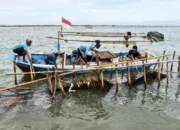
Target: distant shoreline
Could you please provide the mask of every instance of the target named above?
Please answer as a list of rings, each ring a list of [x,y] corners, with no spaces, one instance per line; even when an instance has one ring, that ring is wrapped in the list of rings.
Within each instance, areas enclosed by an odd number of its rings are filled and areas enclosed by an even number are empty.
[[[74,26],[78,26],[93,27],[180,27],[180,25],[72,25]],[[62,25],[60,25],[0,25],[0,27],[58,27]]]

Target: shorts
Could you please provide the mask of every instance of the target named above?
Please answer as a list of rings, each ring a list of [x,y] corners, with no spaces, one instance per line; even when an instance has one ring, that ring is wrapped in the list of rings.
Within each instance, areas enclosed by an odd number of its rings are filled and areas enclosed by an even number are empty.
[[[84,58],[86,57],[85,53],[78,48],[78,56]]]
[[[20,56],[22,56],[24,52],[24,48],[22,47],[23,48],[19,48],[13,49],[14,50],[12,51]]]

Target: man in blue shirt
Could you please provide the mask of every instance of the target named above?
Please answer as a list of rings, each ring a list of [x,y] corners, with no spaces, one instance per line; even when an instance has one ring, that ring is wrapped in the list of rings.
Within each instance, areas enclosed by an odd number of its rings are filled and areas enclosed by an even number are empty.
[[[87,55],[91,55],[88,53],[96,48],[99,49],[101,45],[99,40],[96,40],[96,43],[92,43],[91,45],[81,45],[78,49],[78,55],[82,57],[83,59],[86,58]]]
[[[19,55],[15,56],[15,58],[19,56],[23,56],[23,62],[24,62],[28,63],[27,62],[25,58],[26,54],[27,56],[29,61],[31,62],[31,57],[30,59],[29,52],[27,50],[30,45],[31,47],[32,41],[33,40],[28,40],[27,38],[26,42],[23,42],[18,44],[14,46],[13,51],[15,53]]]
[[[63,56],[64,53],[57,53],[59,52],[55,53],[45,54],[45,63],[50,65],[54,65],[56,69],[58,69],[56,61],[58,56]]]

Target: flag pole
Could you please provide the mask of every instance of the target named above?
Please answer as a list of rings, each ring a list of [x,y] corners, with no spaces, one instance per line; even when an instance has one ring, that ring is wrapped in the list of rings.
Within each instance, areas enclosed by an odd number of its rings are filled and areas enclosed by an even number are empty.
[[[65,41],[65,47],[64,60],[64,68],[66,64],[66,57],[67,45],[67,41]],[[63,26],[61,24],[61,37],[63,37]],[[62,18],[63,20],[63,17]]]

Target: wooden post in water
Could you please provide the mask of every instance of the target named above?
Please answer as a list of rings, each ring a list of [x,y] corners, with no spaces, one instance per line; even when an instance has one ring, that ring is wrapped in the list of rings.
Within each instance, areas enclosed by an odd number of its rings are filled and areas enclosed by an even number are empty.
[[[53,86],[52,88],[52,83],[51,79],[52,81],[52,77],[50,73],[51,72],[48,72],[48,76],[47,74],[49,84],[50,94],[52,97],[53,95],[53,88],[52,90]]]
[[[118,65],[117,64],[115,65],[116,69],[116,92],[118,92]]]
[[[161,69],[161,73],[163,70],[163,64],[162,62]],[[165,57],[163,55],[163,58],[162,60],[163,62]],[[164,49],[163,54],[164,55],[165,55],[165,51],[166,52]]]
[[[172,60],[176,59],[175,58],[176,51],[174,51],[173,54]],[[170,71],[172,72],[173,70],[173,62],[172,62]]]
[[[178,63],[178,67],[179,77],[180,75],[180,55],[178,58],[179,62]]]
[[[166,73],[167,81],[166,82],[168,87],[169,83],[169,66],[168,57],[166,57],[167,62],[166,63]]]
[[[61,79],[60,79],[56,74],[58,82],[60,89],[64,96],[66,95],[66,94],[62,85]]]
[[[33,73],[33,67],[31,63],[30,64],[30,68],[31,76],[31,80],[35,79],[34,78],[33,75],[32,71]]]
[[[102,88],[104,88],[104,79],[103,70],[101,70],[101,76]]]
[[[64,57],[62,57],[62,73],[64,70]]]
[[[17,85],[17,81],[16,68],[16,61],[13,61],[13,66],[15,75],[14,73],[14,81],[15,85]]]
[[[75,65],[77,64],[73,63],[73,70],[75,70]],[[73,80],[75,77],[75,73],[73,73]]]
[[[133,88],[132,87],[131,78],[131,71],[127,61],[127,65],[128,75],[128,81],[129,89]]]
[[[159,62],[158,64],[158,87],[160,87],[161,83],[161,66]]]
[[[112,69],[111,67],[110,75],[110,79],[112,79],[113,71],[112,73]]]
[[[147,64],[148,62],[148,54],[146,52],[145,55],[146,60],[145,60]],[[146,70],[145,68],[146,71],[146,75],[148,71],[148,66],[145,66]]]
[[[100,55],[96,54],[96,61],[98,67],[99,65],[99,56]]]
[[[143,69],[143,75],[144,79],[145,89],[146,91],[147,84],[147,80],[146,73],[147,75],[146,71],[147,73],[146,68],[146,67],[144,63],[144,59],[142,62],[143,66],[142,65]]]
[[[122,74],[121,78],[123,79],[124,75],[124,68],[123,70],[124,62],[124,54],[122,57]]]

